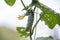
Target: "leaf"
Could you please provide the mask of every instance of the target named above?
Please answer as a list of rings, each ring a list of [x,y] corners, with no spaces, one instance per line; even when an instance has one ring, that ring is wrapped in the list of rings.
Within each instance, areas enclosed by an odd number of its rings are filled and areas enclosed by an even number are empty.
[[[41,17],[42,15],[41,20],[46,22],[44,23],[49,26],[48,27],[52,29],[53,27],[54,29],[54,25],[55,26],[57,22],[55,14],[51,13],[44,13],[40,14]]]
[[[60,25],[60,14],[56,13],[58,14],[52,13],[41,13],[40,16],[41,20],[40,18],[41,21],[45,21],[45,24],[48,25],[49,28],[53,29],[54,28],[56,24]]]
[[[33,4],[38,8],[42,10],[42,11],[46,13],[47,11],[51,12],[49,11],[54,11],[52,9],[43,4],[38,1],[37,1]]]
[[[29,31],[25,31],[25,28],[23,27],[17,27],[17,30],[21,37],[24,37],[22,36],[27,37],[29,36]]]
[[[59,27],[60,25],[60,14],[57,14],[56,17]]]
[[[39,20],[44,21],[45,21],[45,24],[51,29],[53,29],[54,28],[56,24],[60,25],[60,14],[55,12],[55,11],[43,4],[37,1],[33,4],[36,6],[36,7],[42,10],[42,14],[41,12],[40,17],[41,19]]]
[[[9,6],[13,6],[16,1],[17,0],[5,0],[5,1]]]
[[[35,40],[53,40],[53,38],[47,37],[39,37]]]

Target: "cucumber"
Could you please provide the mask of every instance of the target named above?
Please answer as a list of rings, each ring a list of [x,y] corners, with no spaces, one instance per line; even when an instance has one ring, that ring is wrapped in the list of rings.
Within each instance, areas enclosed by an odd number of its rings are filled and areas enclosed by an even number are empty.
[[[30,28],[32,28],[33,23],[34,19],[34,14],[32,9],[28,16],[28,21],[26,29],[27,32]]]

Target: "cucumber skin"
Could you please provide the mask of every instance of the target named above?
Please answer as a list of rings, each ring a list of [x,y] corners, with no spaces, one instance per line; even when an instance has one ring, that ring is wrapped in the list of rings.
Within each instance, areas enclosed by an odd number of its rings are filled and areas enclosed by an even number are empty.
[[[32,27],[34,19],[34,14],[32,10],[31,12],[28,16],[28,23],[27,24],[26,31],[30,30]]]

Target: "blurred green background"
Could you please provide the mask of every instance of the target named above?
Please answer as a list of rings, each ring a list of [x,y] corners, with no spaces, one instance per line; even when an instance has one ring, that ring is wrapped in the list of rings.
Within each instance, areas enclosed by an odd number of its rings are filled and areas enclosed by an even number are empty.
[[[17,32],[5,27],[0,27],[0,40],[28,40],[26,38],[22,37],[21,38]]]

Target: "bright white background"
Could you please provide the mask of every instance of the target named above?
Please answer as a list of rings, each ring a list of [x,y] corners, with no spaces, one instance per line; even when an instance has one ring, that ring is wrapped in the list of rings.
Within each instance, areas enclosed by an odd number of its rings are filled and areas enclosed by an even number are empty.
[[[21,0],[16,0],[16,3],[11,7],[7,5],[4,1],[5,0],[0,0],[0,26],[4,25],[5,26],[14,30],[15,30],[17,26],[21,26],[26,27],[28,17],[26,17],[22,20],[18,20],[17,16],[18,18],[18,15],[22,15],[26,12],[21,10],[23,9],[23,7],[20,1]],[[37,26],[38,27],[37,30],[37,36],[36,37],[44,36],[48,36],[51,35],[57,37],[55,38],[60,38],[60,28],[57,24],[56,26],[53,30],[49,29],[45,24],[45,23],[40,21]],[[59,13],[60,13],[60,0],[39,0],[40,2],[46,5],[54,10]],[[23,0],[26,5],[30,4],[31,2],[31,0]]]

